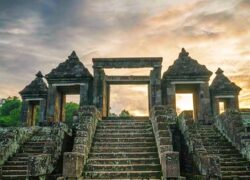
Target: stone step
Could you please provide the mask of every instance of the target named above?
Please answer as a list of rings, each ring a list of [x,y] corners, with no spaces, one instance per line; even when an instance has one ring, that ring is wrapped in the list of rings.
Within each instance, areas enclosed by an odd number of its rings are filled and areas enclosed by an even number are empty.
[[[146,125],[144,124],[149,125],[151,125],[151,122],[149,121],[144,122],[142,121],[121,121],[117,122],[105,121],[101,121],[97,124],[100,125]]]
[[[234,149],[235,150],[229,149],[222,149],[224,150],[218,149],[214,149],[212,150],[208,150],[206,151],[210,154],[235,154],[240,153],[238,151]]]
[[[104,171],[86,171],[85,173],[84,171],[85,178],[89,178],[94,179],[92,178],[101,179],[106,178],[110,179],[117,178],[136,178],[140,179],[143,178],[149,179],[150,178],[161,178],[161,172],[159,171],[118,171],[114,172]]]
[[[226,157],[227,156],[221,155],[224,157],[218,156],[220,157],[220,161],[222,162],[226,162],[241,161],[247,161],[239,155],[230,156]]]
[[[222,176],[222,180],[238,180],[236,179],[244,180],[249,180],[250,178],[250,176],[248,175],[244,175],[236,176],[238,175],[234,176],[233,175],[229,176]]]
[[[94,146],[91,151],[92,152],[100,152],[98,153],[105,152],[113,153],[122,152],[157,152],[157,148],[155,147],[116,147],[118,148],[112,147],[96,147]]]
[[[36,142],[38,141],[29,141],[25,143],[24,146],[45,146],[43,145],[47,142],[46,141],[42,142],[43,141]]]
[[[3,175],[2,178],[4,180],[27,180],[28,177],[25,175]]]
[[[215,150],[213,149],[221,150],[225,150],[230,149],[234,151],[236,150],[233,146],[229,146],[228,144],[228,146],[218,145],[216,146],[206,146],[204,147],[208,150]]]
[[[158,153],[156,152],[133,152],[129,153],[129,152],[124,153],[126,152],[120,153],[93,153],[91,152],[89,156],[91,158],[101,158],[105,159],[110,158],[156,158],[158,157]]]
[[[113,133],[109,134],[101,133],[96,133],[95,136],[95,138],[100,138],[98,137],[105,138],[128,138],[132,137],[135,138],[140,137],[138,138],[142,137],[140,138],[147,137],[154,137],[154,134],[152,133],[128,133],[130,134],[126,133],[118,133],[114,134],[116,133],[111,134]]]
[[[249,162],[247,161],[241,161],[227,162],[229,161],[225,162],[221,161],[223,162],[220,162],[221,166],[248,166],[249,164]]]
[[[231,146],[233,145],[229,142],[225,141],[221,142],[214,141],[210,141],[208,142],[204,142],[203,145],[206,146],[218,146],[216,145],[221,146]]]
[[[136,125],[138,126],[128,125],[124,126],[114,125],[107,126],[101,125],[103,126],[98,125],[97,127],[98,131],[100,129],[111,129],[115,130],[120,129],[135,129],[133,130],[144,129],[149,128],[152,126],[150,125],[142,125],[140,126]]]
[[[120,164],[159,164],[159,159],[157,158],[109,158],[105,159],[101,158],[103,159],[97,158],[90,158],[86,161],[90,164],[115,164],[113,165]]]
[[[221,171],[222,176],[225,175],[225,176],[232,175],[250,175],[250,171],[244,170],[246,171]]]
[[[94,137],[94,142],[108,142],[106,143],[111,142],[155,142],[155,138],[153,137],[134,137],[124,138],[120,138],[114,137],[116,138],[111,138],[97,137],[99,138]]]
[[[24,145],[23,144],[22,149],[43,149],[44,145],[45,144],[41,145]]]
[[[2,170],[27,170],[27,164],[26,166],[22,165],[4,165],[3,167],[2,165]]]
[[[155,142],[153,141],[151,142],[122,142],[124,143],[118,142],[94,142],[93,145],[95,147],[100,147],[98,146],[103,147],[148,147],[155,146]]]
[[[221,170],[224,171],[241,171],[248,170],[248,167],[246,166],[221,166]]]
[[[139,130],[131,129],[112,129],[114,130],[110,129],[98,129],[97,128],[96,133],[133,133],[131,132],[143,133],[152,132],[152,128],[146,128],[144,129],[137,129]]]
[[[28,157],[23,157],[15,156],[10,159],[12,161],[27,161],[28,159]]]
[[[109,164],[90,164],[86,166],[86,171],[120,171],[161,171],[161,165],[159,164],[125,164],[115,164],[117,165]]]
[[[11,160],[8,161],[4,164],[9,165],[26,165],[29,163],[26,161],[9,161]]]
[[[28,171],[26,170],[2,170],[2,175],[27,175]]]

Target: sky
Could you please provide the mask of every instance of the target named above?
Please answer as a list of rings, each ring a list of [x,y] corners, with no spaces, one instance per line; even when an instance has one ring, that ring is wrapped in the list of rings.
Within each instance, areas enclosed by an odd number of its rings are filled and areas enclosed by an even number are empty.
[[[240,94],[240,107],[250,107],[250,74],[249,70],[250,58],[250,0],[161,0],[73,0],[69,1],[49,0],[22,0],[10,1],[0,0],[0,98],[17,95],[20,90],[35,78],[35,73],[40,70],[46,75],[61,62],[65,61],[68,56],[74,49],[85,66],[92,72],[92,57],[117,57],[152,56],[163,57],[163,65],[162,72],[166,71],[169,65],[173,64],[183,46],[189,52],[191,57],[198,60],[214,73],[218,67],[223,69],[225,74],[243,89]],[[137,88],[114,88],[113,93],[113,110],[118,111],[117,107],[121,107],[122,102],[127,109],[138,109],[138,114],[142,114],[145,110],[141,110],[137,105],[146,103],[147,90],[145,87]],[[120,74],[149,74],[149,70],[128,70],[119,71]],[[137,103],[131,103],[129,96],[136,99]],[[113,74],[114,70],[105,72]]]

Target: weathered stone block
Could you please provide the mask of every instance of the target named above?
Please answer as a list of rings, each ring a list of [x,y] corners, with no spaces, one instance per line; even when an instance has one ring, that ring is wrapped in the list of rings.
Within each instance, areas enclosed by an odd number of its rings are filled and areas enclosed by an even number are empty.
[[[166,178],[176,178],[180,177],[180,171],[179,156],[179,152],[166,152],[162,154],[161,155],[161,161],[163,177]]]
[[[164,138],[159,138],[159,145],[172,145],[172,139],[168,137],[162,137]]]
[[[83,171],[84,163],[84,154],[75,152],[66,152],[65,154],[64,152],[63,163],[63,175],[64,177],[73,178],[77,178],[81,177]]]

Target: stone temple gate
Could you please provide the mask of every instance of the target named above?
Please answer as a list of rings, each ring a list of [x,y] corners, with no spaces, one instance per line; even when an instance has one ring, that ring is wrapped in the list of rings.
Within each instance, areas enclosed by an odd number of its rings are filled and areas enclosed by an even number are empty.
[[[60,64],[48,74],[44,77],[47,79],[48,86],[43,80],[43,75],[39,72],[36,79],[22,91],[20,93],[23,99],[22,117],[22,121],[30,125],[34,125],[34,106],[40,104],[40,117],[39,122],[43,122],[50,121],[57,122],[65,120],[64,109],[67,94],[80,94],[80,106],[85,105],[95,105],[105,118],[109,113],[110,85],[115,84],[144,84],[148,85],[149,110],[156,105],[167,105],[175,109],[176,107],[176,93],[193,93],[194,119],[202,123],[210,123],[212,115],[218,115],[218,103],[222,101],[225,105],[225,109],[238,109],[238,95],[241,89],[222,74],[224,73],[220,68],[216,73],[217,75],[210,87],[209,80],[212,73],[205,66],[198,63],[198,61],[191,58],[188,52],[183,48],[179,55],[178,59],[164,73],[161,79],[162,57],[115,58],[93,58],[93,69],[94,75],[92,75],[79,59],[74,51],[72,53],[65,62]],[[109,69],[112,68],[152,68],[149,76],[109,76],[105,75],[104,69]]]
[[[148,58],[93,58],[94,78],[94,92],[93,90],[94,103],[97,108],[101,110],[103,117],[108,116],[109,112],[110,102],[109,104],[110,98],[110,85],[115,84],[144,84],[148,85],[149,110],[155,105],[161,105],[161,68],[162,58],[150,57]],[[106,76],[104,70],[106,68],[153,68],[150,73],[150,76]]]
[[[216,76],[209,85],[212,72],[196,60],[190,57],[189,53],[183,48],[174,62],[161,76],[162,62],[162,57],[105,58],[93,58],[93,76],[80,60],[74,51],[68,58],[45,76],[38,72],[35,79],[20,92],[23,100],[22,109],[22,122],[24,126],[41,125],[32,128],[26,127],[19,128],[23,133],[21,139],[17,130],[10,130],[13,134],[5,135],[6,131],[2,131],[2,135],[0,139],[0,155],[4,161],[0,158],[0,166],[5,163],[0,169],[0,179],[11,177],[25,179],[36,177],[40,179],[74,180],[87,179],[186,179],[246,179],[250,179],[249,161],[250,157],[250,111],[240,110],[238,96],[241,89],[227,78],[219,67],[216,72]],[[112,85],[122,85],[125,84],[143,84],[148,86],[149,117],[109,117],[110,97],[110,90]],[[65,112],[66,96],[72,94],[80,96],[80,107],[73,118],[72,126],[62,123],[65,119]],[[106,75],[105,70],[112,68],[116,69],[127,68],[150,68],[149,76],[134,76],[128,75],[122,76]],[[193,111],[185,110],[177,116],[176,109],[178,93],[192,94],[193,102],[182,102],[193,104]],[[20,152],[16,149],[18,140],[20,145]],[[5,137],[14,139],[6,142]],[[222,104],[225,113],[220,110]]]

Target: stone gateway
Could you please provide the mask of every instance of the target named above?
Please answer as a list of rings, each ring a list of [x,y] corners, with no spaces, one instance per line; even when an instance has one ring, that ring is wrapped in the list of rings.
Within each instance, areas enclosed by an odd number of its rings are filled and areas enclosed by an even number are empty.
[[[239,109],[239,102],[238,98],[241,88],[231,81],[219,67],[210,86],[209,82],[212,72],[191,57],[183,47],[177,59],[162,75],[162,57],[104,58],[93,58],[93,76],[80,60],[74,50],[65,62],[61,63],[44,77],[40,71],[36,74],[36,78],[20,92],[22,99],[21,123],[23,127],[0,130],[0,179],[44,179],[71,180],[94,179],[201,179],[250,179],[250,111],[246,109]],[[148,97],[149,117],[109,117],[110,103],[110,86],[115,84],[143,84],[148,86]],[[65,113],[66,95],[80,95],[79,110],[74,116],[72,127],[65,124]],[[128,68],[151,68],[149,76],[106,76],[104,69],[112,69]],[[177,116],[176,111],[176,93],[192,94],[193,100],[193,111],[184,111]],[[39,115],[39,119],[36,123],[36,110]]]

